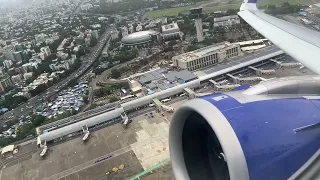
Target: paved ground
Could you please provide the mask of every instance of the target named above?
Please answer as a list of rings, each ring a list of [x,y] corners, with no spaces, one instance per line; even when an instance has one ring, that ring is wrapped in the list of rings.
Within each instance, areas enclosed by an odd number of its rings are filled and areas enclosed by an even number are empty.
[[[150,173],[147,175],[140,178],[142,180],[175,180],[175,177],[174,179],[172,168],[170,163],[158,169],[151,173]]]
[[[39,152],[31,154],[6,165],[2,170],[0,174],[2,180],[41,180],[58,180],[56,179],[67,180],[126,179],[134,176],[139,173],[168,158],[169,158],[168,136],[169,122],[172,113],[165,113],[165,117],[153,112],[153,118],[146,116],[143,114],[133,118],[133,121],[126,130],[119,124],[108,127],[92,133],[90,139],[84,144],[80,137],[49,148],[49,152],[44,159],[39,157]],[[126,167],[117,173],[106,176],[105,173],[112,170],[113,167],[118,167],[122,164]],[[187,100],[185,99],[171,105],[176,108]],[[99,162],[96,160],[102,160]]]

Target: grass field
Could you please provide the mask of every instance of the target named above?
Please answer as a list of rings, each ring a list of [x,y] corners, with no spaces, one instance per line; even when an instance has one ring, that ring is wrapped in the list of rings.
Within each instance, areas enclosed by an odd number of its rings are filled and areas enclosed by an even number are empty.
[[[218,6],[210,8],[207,8],[202,11],[205,13],[212,13],[218,11],[225,11],[229,9],[238,9],[240,7],[240,3],[239,5],[237,4],[229,4],[231,5]]]
[[[284,3],[285,2],[289,2],[291,4],[300,4],[300,0],[262,0],[258,1],[258,6],[261,6],[259,7],[269,5],[274,5],[278,6]]]
[[[194,6],[187,6],[183,7],[173,8],[158,10],[152,11],[146,13],[146,17],[150,19],[159,17],[168,16],[177,16],[179,12],[183,13],[185,12],[186,14],[189,10],[189,9],[193,7]]]

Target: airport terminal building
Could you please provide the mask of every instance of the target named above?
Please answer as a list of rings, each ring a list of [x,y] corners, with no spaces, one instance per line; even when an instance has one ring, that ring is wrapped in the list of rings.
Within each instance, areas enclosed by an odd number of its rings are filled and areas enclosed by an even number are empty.
[[[211,46],[209,46],[190,52],[189,52],[175,56],[172,58],[174,66],[175,66],[192,71],[222,62],[229,58],[235,57],[241,54],[241,52],[240,45],[227,42],[223,42],[223,43],[216,44]]]
[[[220,70],[211,70],[208,74],[195,79],[189,81],[170,88],[167,88],[161,91],[127,102],[120,103],[107,108],[107,105],[81,113],[74,116],[51,123],[37,128],[38,137],[37,142],[38,145],[45,143],[56,142],[78,136],[82,134],[84,129],[88,129],[90,132],[95,130],[112,124],[119,123],[122,119],[121,114],[125,113],[127,114],[136,111],[138,109],[147,107],[155,99],[162,99],[178,95],[183,93],[190,94],[190,90],[200,88],[202,83],[210,80],[214,78],[230,72],[239,69],[276,57],[283,54],[284,52],[278,48],[270,47],[264,52],[248,58],[239,58],[242,60],[234,63],[237,64]],[[231,47],[239,47],[235,46],[231,46],[228,50],[232,53]],[[177,77],[176,72],[171,76]],[[169,76],[166,78],[170,79],[173,77]],[[216,54],[219,50],[215,49]],[[210,51],[209,55],[214,53]],[[201,50],[205,53],[208,51]]]

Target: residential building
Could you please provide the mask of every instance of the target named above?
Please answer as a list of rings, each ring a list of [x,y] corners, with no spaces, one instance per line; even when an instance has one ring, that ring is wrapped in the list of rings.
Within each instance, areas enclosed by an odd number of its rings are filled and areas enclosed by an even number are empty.
[[[238,15],[233,15],[231,16],[225,16],[217,18],[214,18],[214,27],[218,27],[223,26],[221,27],[231,26],[236,24],[240,24],[240,19]]]
[[[190,70],[188,71],[193,71],[197,69],[202,68],[216,64],[224,61],[230,58],[235,57],[241,54],[241,52],[240,45],[236,44],[232,44],[228,42],[223,42],[221,43],[209,46],[190,52],[182,54],[175,56],[172,58],[174,66],[181,67],[179,68]]]

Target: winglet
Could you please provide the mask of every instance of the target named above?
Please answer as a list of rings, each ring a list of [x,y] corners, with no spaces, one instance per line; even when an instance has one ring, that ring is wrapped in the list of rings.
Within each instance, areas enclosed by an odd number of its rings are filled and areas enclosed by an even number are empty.
[[[240,8],[240,11],[249,10],[258,10],[256,5],[258,0],[244,0]]]

